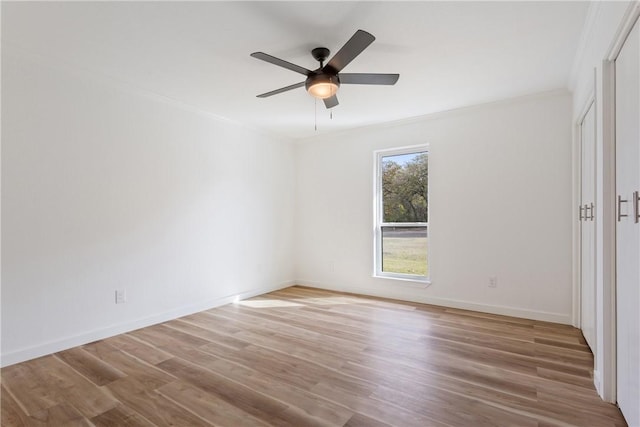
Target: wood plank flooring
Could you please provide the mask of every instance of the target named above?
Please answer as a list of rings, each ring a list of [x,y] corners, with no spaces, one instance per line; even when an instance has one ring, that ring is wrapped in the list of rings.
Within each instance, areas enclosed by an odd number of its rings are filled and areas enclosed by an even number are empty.
[[[593,387],[592,372],[593,358],[579,330],[567,326],[432,306],[344,294],[301,287],[292,287],[245,301],[209,310],[2,369],[1,426],[348,426],[352,427],[405,426],[427,427],[488,426],[579,426],[602,427],[627,425],[617,408],[600,400]]]

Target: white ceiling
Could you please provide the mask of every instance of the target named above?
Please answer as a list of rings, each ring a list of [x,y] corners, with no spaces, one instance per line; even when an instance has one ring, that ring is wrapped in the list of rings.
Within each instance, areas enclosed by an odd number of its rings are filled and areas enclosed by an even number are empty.
[[[419,116],[435,112],[566,87],[589,4],[584,2],[386,2],[82,2],[60,3],[2,2],[2,44],[47,60],[107,77],[252,127],[291,138],[303,138],[322,133]],[[310,69],[317,66],[309,51],[323,45],[335,53],[358,28],[374,34],[376,41],[345,68],[344,72],[400,73],[396,86],[343,85],[338,94],[340,105],[333,109],[333,120],[320,101],[317,105],[318,131],[314,131],[315,101],[302,88],[264,99],[255,98],[257,94],[302,81],[304,76],[250,57],[253,51],[262,51]]]

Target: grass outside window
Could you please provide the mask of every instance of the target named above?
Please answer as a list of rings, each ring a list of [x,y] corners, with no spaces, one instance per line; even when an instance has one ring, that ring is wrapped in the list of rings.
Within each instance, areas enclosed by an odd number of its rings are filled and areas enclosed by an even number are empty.
[[[427,227],[382,227],[382,271],[388,273],[394,273],[428,277],[427,248]]]

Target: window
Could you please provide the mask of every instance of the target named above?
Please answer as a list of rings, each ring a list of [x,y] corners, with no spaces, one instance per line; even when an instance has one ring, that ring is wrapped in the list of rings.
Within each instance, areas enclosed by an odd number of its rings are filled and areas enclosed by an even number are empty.
[[[426,145],[400,149],[377,151],[375,155],[376,166],[375,207],[375,276],[427,282],[429,276],[427,251],[428,235],[428,153]]]

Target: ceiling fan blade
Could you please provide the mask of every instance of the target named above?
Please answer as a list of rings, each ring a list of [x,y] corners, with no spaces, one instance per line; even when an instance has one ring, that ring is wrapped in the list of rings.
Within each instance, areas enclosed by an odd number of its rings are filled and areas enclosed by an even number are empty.
[[[399,78],[399,74],[392,74],[358,73],[339,73],[340,84],[353,84],[376,85],[393,85],[397,82]]]
[[[323,100],[326,108],[329,109],[334,107],[338,105],[339,103],[336,95],[334,95],[332,96]]]
[[[362,30],[357,30],[356,32],[334,56],[323,69],[324,71],[328,68],[336,72],[340,72],[345,67],[367,47],[375,40],[375,37],[369,33]]]
[[[265,93],[258,95],[257,96],[257,97],[262,98],[270,97],[270,96],[274,95],[304,86],[306,82],[302,82],[291,85],[278,89]]]
[[[305,68],[278,58],[267,54],[262,52],[253,52],[250,56],[270,63],[287,69],[307,76],[313,72]]]

